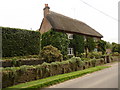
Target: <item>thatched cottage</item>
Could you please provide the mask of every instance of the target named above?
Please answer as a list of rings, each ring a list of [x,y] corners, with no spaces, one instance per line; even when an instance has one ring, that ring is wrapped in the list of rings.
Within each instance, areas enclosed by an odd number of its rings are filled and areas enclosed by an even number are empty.
[[[45,8],[43,9],[44,11],[44,17],[41,24],[40,29],[39,29],[41,34],[42,34],[50,30],[51,29],[56,30],[54,31],[64,32],[68,34],[68,38],[70,39],[74,38],[72,36],[73,34],[77,34],[84,35],[85,38],[87,36],[92,37],[96,40],[100,40],[103,36],[98,32],[86,24],[78,20],[74,19],[71,18],[55,12],[51,11],[50,12],[50,8],[47,3],[46,5],[45,3]],[[72,48],[68,48],[70,49],[68,50],[72,52],[71,49],[72,51]]]

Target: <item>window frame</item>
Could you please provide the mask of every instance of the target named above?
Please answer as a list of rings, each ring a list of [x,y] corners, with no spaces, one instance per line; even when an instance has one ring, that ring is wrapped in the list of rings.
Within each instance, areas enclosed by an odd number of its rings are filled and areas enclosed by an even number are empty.
[[[70,48],[69,46],[68,51],[68,55],[74,55],[73,52],[73,48]]]
[[[73,34],[68,34],[68,39],[73,39]]]
[[[87,41],[87,39],[85,35],[84,37],[84,41]]]

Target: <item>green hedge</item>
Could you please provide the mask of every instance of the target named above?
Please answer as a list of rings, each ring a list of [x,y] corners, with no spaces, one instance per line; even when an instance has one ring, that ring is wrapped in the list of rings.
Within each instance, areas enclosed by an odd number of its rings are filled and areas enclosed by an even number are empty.
[[[103,64],[105,63],[105,60],[101,58],[102,59],[93,59],[86,61],[82,61],[81,58],[77,57],[74,57],[70,59],[65,61],[60,62],[44,63],[40,65],[34,65],[28,66],[24,65],[19,67],[11,67],[3,68],[2,82],[3,88],[14,85],[21,83],[22,83],[35,80],[43,78],[52,76],[60,74],[68,73],[71,72],[85,69],[91,67]]]
[[[40,65],[33,65],[29,66],[25,65],[18,67],[14,67],[0,68],[1,70],[2,68],[2,84],[3,88],[10,86],[16,85],[17,84],[31,81],[41,79],[47,77],[54,76],[60,74],[68,73],[70,72],[77,71],[85,69],[96,66],[112,62],[117,61],[118,61],[119,58],[117,57],[109,57],[107,56],[103,59],[104,58],[98,59],[82,60],[78,57],[74,57],[68,60],[60,62],[44,63]]]
[[[33,81],[29,82],[16,85],[6,88],[3,90],[13,89],[14,90],[14,88],[20,88],[17,90],[21,89],[19,90],[23,89],[21,90],[30,89],[34,89],[32,88],[37,89],[44,88],[52,85],[66,81],[72,79],[82,76],[86,74],[95,72],[96,71],[103,70],[103,69],[111,67],[112,66],[97,66],[95,67],[89,68],[84,70],[72,72],[64,74],[60,74],[60,75],[53,76],[46,78]]]
[[[2,56],[5,57],[21,56],[32,55],[38,54],[40,49],[40,33],[35,31],[30,31],[22,29],[12,28],[5,27],[0,27],[1,28],[2,28]]]

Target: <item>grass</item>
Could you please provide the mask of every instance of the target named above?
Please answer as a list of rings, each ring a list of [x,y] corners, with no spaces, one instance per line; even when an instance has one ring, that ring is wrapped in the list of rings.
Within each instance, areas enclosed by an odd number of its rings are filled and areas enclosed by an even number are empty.
[[[53,76],[46,78],[38,80],[33,81],[20,84],[9,87],[4,89],[4,90],[13,89],[17,89],[18,90],[19,89],[23,89],[30,88],[28,89],[33,88],[42,88],[55,84],[66,81],[67,80],[79,77],[84,75],[90,73],[101,70],[107,68],[111,67],[109,66],[98,66],[90,68],[84,70],[72,72],[70,73],[62,74],[54,76]]]

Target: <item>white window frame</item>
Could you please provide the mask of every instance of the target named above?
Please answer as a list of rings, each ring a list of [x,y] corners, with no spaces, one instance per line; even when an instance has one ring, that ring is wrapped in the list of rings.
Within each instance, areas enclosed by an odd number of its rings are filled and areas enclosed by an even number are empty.
[[[73,55],[73,48],[68,48],[68,55]]]
[[[73,39],[73,34],[68,34],[68,39]]]
[[[94,38],[94,42],[97,42],[97,38],[95,36]]]
[[[84,37],[84,41],[86,41],[87,40],[85,35]]]

